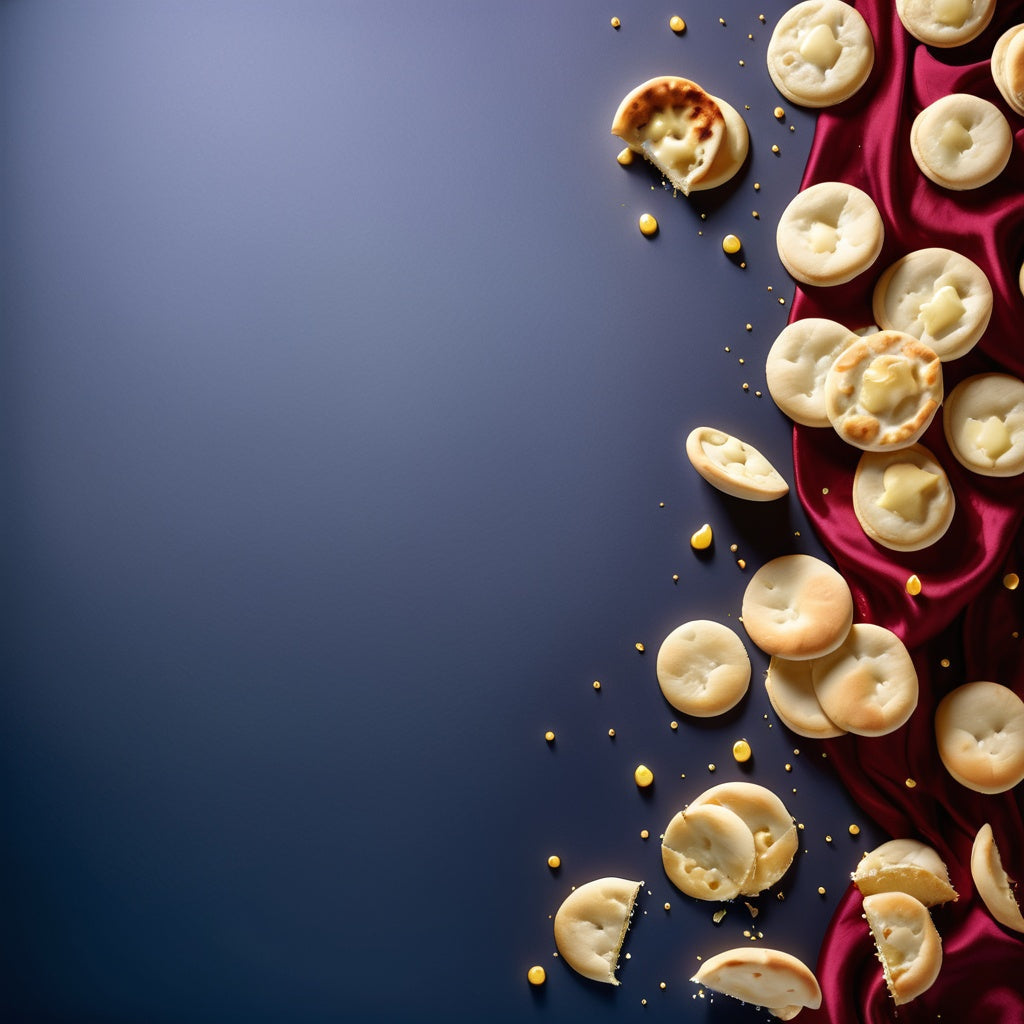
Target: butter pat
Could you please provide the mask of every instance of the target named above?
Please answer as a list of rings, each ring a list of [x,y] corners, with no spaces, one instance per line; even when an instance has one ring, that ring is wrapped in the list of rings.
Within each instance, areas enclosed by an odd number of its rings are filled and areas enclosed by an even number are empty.
[[[959,321],[966,311],[966,307],[962,301],[956,288],[951,285],[944,285],[936,291],[932,298],[919,307],[919,318],[923,324],[927,333],[933,337],[947,330]]]
[[[839,236],[838,228],[825,222],[817,221],[811,225],[808,236],[808,241],[811,248],[815,253],[835,252]]]
[[[967,127],[959,120],[951,119],[943,127],[939,138],[941,145],[957,154],[961,154],[973,147],[973,139]]]
[[[911,463],[893,463],[885,469],[883,476],[883,492],[877,502],[879,506],[900,516],[904,519],[919,522],[923,521],[926,515],[929,496],[934,493],[939,480],[938,475],[921,469]]]
[[[831,69],[836,63],[842,51],[842,46],[836,39],[830,27],[826,24],[817,24],[803,39],[799,45],[799,53],[807,61],[814,64],[823,71]]]
[[[964,432],[968,440],[982,450],[993,463],[1012,448],[1013,442],[1009,431],[1005,422],[997,416],[993,415],[982,421],[968,417]]]
[[[958,28],[964,25],[971,13],[971,0],[934,0],[932,8],[935,17],[942,25]]]
[[[896,407],[906,398],[916,395],[919,389],[914,377],[911,365],[905,360],[893,355],[884,354],[875,358],[868,368],[864,371],[860,394],[860,403],[869,412],[875,415]]]

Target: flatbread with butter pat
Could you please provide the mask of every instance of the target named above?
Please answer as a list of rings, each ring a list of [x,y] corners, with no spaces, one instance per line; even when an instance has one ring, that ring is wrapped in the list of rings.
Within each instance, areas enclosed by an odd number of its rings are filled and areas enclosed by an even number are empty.
[[[710,172],[725,138],[726,122],[723,112],[713,97],[693,81],[673,76],[660,76],[643,83],[624,97],[613,119],[611,131],[652,163],[685,196]]]
[[[554,920],[554,937],[559,954],[572,969],[589,979],[614,985],[619,985],[615,972],[636,899],[642,883],[617,877],[605,877],[588,882],[574,889],[559,907]]]
[[[700,476],[719,490],[734,497],[757,501],[776,500],[789,492],[789,485],[771,463],[753,446],[725,432],[709,427],[698,427],[691,431],[686,440],[686,455]]]

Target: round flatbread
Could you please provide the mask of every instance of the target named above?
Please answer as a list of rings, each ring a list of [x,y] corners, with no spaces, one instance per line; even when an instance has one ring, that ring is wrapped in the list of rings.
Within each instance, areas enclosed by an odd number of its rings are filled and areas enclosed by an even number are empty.
[[[959,686],[940,701],[935,714],[935,734],[940,758],[951,776],[968,789],[985,794],[1001,793],[1010,790],[1024,779],[1024,701],[1011,689],[995,682],[975,681]]]
[[[935,850],[921,841],[909,838],[898,838],[886,842],[864,854],[852,876],[854,883],[864,896],[885,892],[904,892],[914,897],[927,907],[958,900],[958,895],[951,883],[946,864]]]
[[[755,644],[766,653],[792,660],[804,660],[818,657],[838,648],[848,633],[853,619],[853,600],[848,584],[836,570],[820,559],[804,554],[790,554],[769,561],[752,576],[745,590],[741,614],[745,629]]]
[[[765,787],[746,782],[730,782],[715,786],[704,792],[690,804],[690,809],[709,804],[725,808],[740,818],[753,836],[756,854],[754,873],[740,887],[740,895],[755,896],[780,880],[791,864],[798,847],[797,829],[792,817],[779,797]]]
[[[1014,931],[1024,933],[1024,917],[1015,894],[1016,882],[1007,875],[990,824],[986,823],[979,829],[973,845],[970,865],[972,877],[979,896],[995,920]]]
[[[722,714],[735,706],[747,691],[751,675],[751,665],[743,642],[731,628],[711,620],[693,620],[677,627],[662,641],[655,666],[661,692],[672,706],[683,713],[697,717],[710,717]]]
[[[990,62],[993,79],[1001,95],[1015,112],[1024,116],[1024,23],[1010,27],[1001,35],[994,46]]]
[[[825,713],[814,691],[812,680],[812,669],[814,660],[792,661],[772,655],[765,680],[765,685],[769,700],[780,719],[790,730],[803,737],[818,739],[833,738],[845,734],[845,730],[836,725]]]
[[[665,831],[662,844],[662,858],[665,872],[674,885],[687,895],[700,900],[731,900],[741,893],[753,876],[756,859],[755,844],[753,834],[742,819],[730,809],[710,803],[688,807],[674,816]]]
[[[845,283],[867,270],[876,260],[881,250],[884,238],[883,222],[874,202],[866,192],[848,183],[828,181],[812,185],[797,194],[784,210],[777,227],[776,236],[778,254],[783,266],[796,280],[809,285],[834,286]]]
[[[709,172],[725,137],[726,125],[723,113],[713,98],[693,81],[672,76],[660,76],[642,83],[624,97],[613,119],[611,131],[656,166],[674,186],[687,195],[699,179]]]
[[[966,468],[980,475],[998,477],[1016,476],[1024,471],[1024,381],[1006,374],[988,373],[967,378],[958,384],[946,399],[943,409],[943,427],[947,442],[954,456]]]
[[[774,29],[767,48],[767,67],[773,83],[786,98],[799,105],[812,108],[821,108],[838,104],[855,94],[867,80],[874,64],[874,46],[871,34],[863,18],[852,6],[839,0],[807,0],[792,7],[781,16]]]
[[[911,252],[895,262],[880,277],[873,291],[872,304],[874,318],[883,329],[900,331],[921,340],[944,361],[959,358],[972,349],[982,337],[990,319],[993,307],[993,291],[986,275],[976,263],[947,248],[933,247]]]
[[[863,907],[876,947],[888,989],[896,1005],[905,1005],[929,989],[938,976],[942,962],[941,940],[926,907],[911,895],[901,892],[885,892],[864,897]]]
[[[786,952],[761,946],[748,945],[723,951],[706,959],[690,981],[750,1004],[764,1007],[781,1019],[792,1019],[793,1010],[805,1007],[815,1009],[820,1006],[822,997],[819,985],[812,971],[799,959]]]
[[[725,137],[708,170],[691,185],[691,191],[704,191],[719,187],[733,178],[743,165],[749,150],[749,133],[744,119],[732,105],[718,97],[711,97],[719,107],[725,120]]]
[[[941,364],[936,354],[924,343],[900,331],[887,330],[859,339],[842,352],[826,375],[825,388],[826,412],[834,429],[845,442],[866,451],[883,451],[908,447],[919,439],[931,422],[942,400],[943,388]]]
[[[963,45],[980,35],[991,21],[995,8],[995,0],[896,0],[896,10],[902,24],[911,35],[927,45],[939,48],[948,48]]]
[[[700,476],[717,489],[734,497],[756,501],[774,500],[786,496],[790,486],[771,463],[753,446],[729,434],[711,427],[696,427],[687,437],[685,448],[688,459]]]
[[[828,371],[839,355],[857,338],[856,334],[837,322],[823,318],[803,318],[792,322],[778,335],[770,349],[766,361],[766,383],[770,394],[780,409],[796,423],[816,427],[830,427],[825,408],[824,383]]]
[[[954,517],[955,499],[948,477],[931,452],[921,444],[889,452],[865,452],[859,460],[853,483],[853,506],[856,517],[866,535],[882,546],[895,551],[917,551],[934,544],[945,534]]]
[[[1013,136],[1006,118],[994,104],[973,94],[957,93],[944,96],[921,111],[912,124],[910,139],[912,154],[922,174],[941,187],[956,191],[976,189],[994,180],[1007,166],[1013,147]]]
[[[857,735],[881,736],[898,729],[909,720],[918,703],[919,681],[913,662],[906,647],[896,634],[882,626],[870,623],[853,624],[843,643],[834,652],[815,660],[812,666],[812,681],[816,695],[825,713],[837,726]]]
[[[630,921],[634,905],[642,883],[617,877],[605,877],[588,882],[574,889],[557,910],[554,921],[554,937],[559,954],[574,971],[590,979],[615,985],[620,984],[615,974],[620,952]]]

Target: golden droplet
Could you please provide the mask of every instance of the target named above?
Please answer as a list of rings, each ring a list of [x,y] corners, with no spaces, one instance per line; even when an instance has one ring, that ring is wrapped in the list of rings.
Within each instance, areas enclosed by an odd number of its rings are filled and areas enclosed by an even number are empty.
[[[916,574],[912,574],[906,581],[905,588],[908,595],[913,596],[921,595],[922,587],[921,581]]]
[[[648,213],[643,213],[638,220],[638,226],[641,233],[645,236],[650,237],[656,234],[659,226],[655,217]]]
[[[646,788],[653,784],[654,780],[654,774],[645,764],[639,764],[634,771],[634,777],[636,785],[641,788]]]
[[[599,680],[594,680],[593,685],[592,683],[594,691],[601,691],[601,684]]]
[[[860,829],[858,825],[854,823],[850,825],[848,831],[851,836],[856,836],[860,834]]]
[[[553,869],[558,869],[561,865],[560,857],[557,855],[552,855],[548,857],[547,862],[549,868]]]
[[[780,149],[778,145],[777,144],[773,144],[771,148],[771,150],[774,154],[778,154],[780,153]]]
[[[774,108],[773,113],[776,119],[781,120],[785,117],[785,111],[780,105]]]
[[[549,729],[545,734],[545,740],[550,743],[555,740],[555,733]]]
[[[614,728],[609,728],[608,733],[609,738],[614,738],[616,734]]]
[[[634,155],[633,151],[629,147],[625,147],[618,153],[616,158],[618,163],[622,166],[628,166],[633,163]]]
[[[940,666],[943,668],[950,668],[950,662],[948,658],[942,658],[940,661]]]
[[[1010,572],[1004,576],[1002,582],[1004,587],[1008,590],[1016,590],[1020,582],[1019,576],[1015,573]]]
[[[712,773],[716,771],[716,765],[713,763],[709,763],[707,767],[708,767],[708,771]]]
[[[617,17],[611,17],[610,22],[611,26],[615,29],[619,29],[621,26],[621,20]]]
[[[691,535],[690,542],[691,547],[695,550],[706,550],[711,546],[713,539],[713,532],[710,524],[705,523],[696,531]]]
[[[640,653],[644,653],[646,648],[643,642],[636,642],[634,646],[636,650]]]
[[[917,782],[912,778],[907,778],[905,781],[906,788],[911,789],[915,788],[917,786]]]
[[[821,886],[819,886],[817,890],[819,895],[823,896],[826,895],[826,891],[825,887]]]
[[[724,252],[731,255],[739,252],[742,247],[741,239],[734,234],[728,234],[723,238],[722,247]]]
[[[686,26],[685,20],[678,16],[674,16],[670,18],[669,25],[670,29],[677,34],[685,32]]]
[[[641,839],[646,840],[649,838],[649,830],[643,829],[640,833]]]
[[[733,744],[732,751],[734,759],[739,763],[745,763],[749,761],[752,755],[752,751],[749,742],[745,739],[740,739]]]
[[[527,977],[530,984],[535,986],[539,986],[545,983],[546,979],[546,973],[543,967],[539,965],[535,965],[529,969]]]
[[[670,728],[673,730],[678,730],[678,722],[674,720],[670,722]]]

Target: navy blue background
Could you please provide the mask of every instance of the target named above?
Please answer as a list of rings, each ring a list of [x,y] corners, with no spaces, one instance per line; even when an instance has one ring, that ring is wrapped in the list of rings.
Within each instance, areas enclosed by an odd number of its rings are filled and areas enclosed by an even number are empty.
[[[749,698],[724,720],[682,723],[658,692],[652,664],[662,637],[689,617],[736,622],[745,579],[769,556],[816,548],[796,499],[751,506],[711,491],[687,465],[681,444],[691,427],[708,422],[750,439],[791,479],[790,428],[763,388],[764,353],[785,323],[793,287],[774,254],[774,222],[799,185],[814,118],[779,102],[763,65],[773,12],[746,0],[673,8],[634,2],[534,4],[2,0],[0,4],[0,614],[0,1020],[34,1022],[756,1020],[763,1012],[694,995],[695,958],[744,941],[745,927],[814,964],[827,919],[871,833],[821,765],[773,717],[761,684],[766,660],[749,644],[755,672]],[[658,836],[673,813],[710,783],[745,777],[774,787],[805,826],[803,853],[755,922],[739,902],[716,927],[712,910],[678,895],[661,873]],[[646,167],[620,168],[609,120],[627,89],[663,72],[688,75],[744,112],[753,137],[750,163],[730,187],[688,200],[673,196]],[[647,880],[616,989],[584,982],[554,958],[550,917],[571,886],[608,872]],[[687,538],[705,520],[716,529],[712,556],[695,557]],[[756,752],[750,771],[733,764],[730,746],[744,734]],[[654,793],[640,795],[631,775],[639,760],[656,770]],[[726,232],[742,236],[746,270],[720,251]],[[635,228],[645,209],[662,223],[653,241]],[[524,980],[534,962],[550,974],[539,993]],[[666,26],[675,12],[690,23],[681,37]]]

